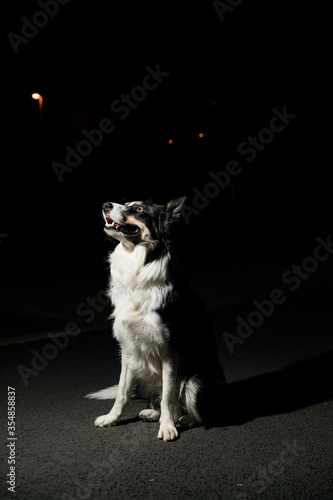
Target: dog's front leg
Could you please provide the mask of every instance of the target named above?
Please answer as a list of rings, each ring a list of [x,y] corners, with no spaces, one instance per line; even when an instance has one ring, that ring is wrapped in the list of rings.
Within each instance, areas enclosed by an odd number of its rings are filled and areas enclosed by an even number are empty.
[[[177,430],[174,424],[175,400],[176,381],[177,371],[177,359],[162,360],[162,392],[161,409],[160,426],[157,438],[167,441],[175,440],[178,436]]]
[[[124,408],[128,403],[134,386],[135,380],[133,373],[126,362],[122,358],[122,365],[121,372],[116,399],[114,404],[109,414],[98,417],[95,421],[95,426],[102,427],[116,425],[117,421],[121,418]]]

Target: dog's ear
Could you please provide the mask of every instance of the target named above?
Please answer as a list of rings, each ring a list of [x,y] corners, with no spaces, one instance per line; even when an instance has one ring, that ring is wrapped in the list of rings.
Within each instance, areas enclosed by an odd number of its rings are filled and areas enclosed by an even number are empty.
[[[179,219],[181,215],[181,211],[184,204],[186,200],[186,197],[179,197],[181,198],[177,198],[170,201],[166,204],[166,212],[170,214],[173,219]]]

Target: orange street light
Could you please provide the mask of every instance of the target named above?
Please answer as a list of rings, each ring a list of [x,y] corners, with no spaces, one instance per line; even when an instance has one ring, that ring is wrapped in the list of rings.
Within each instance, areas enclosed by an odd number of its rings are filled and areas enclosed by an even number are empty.
[[[40,121],[42,122],[43,103],[43,98],[41,94],[37,93],[33,93],[31,96],[34,100],[38,100],[39,102],[39,107]]]

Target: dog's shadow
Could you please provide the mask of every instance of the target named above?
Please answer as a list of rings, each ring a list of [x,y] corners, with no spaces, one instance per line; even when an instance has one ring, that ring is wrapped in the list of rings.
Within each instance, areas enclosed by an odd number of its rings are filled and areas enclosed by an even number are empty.
[[[333,352],[308,358],[287,367],[283,370],[258,376],[227,384],[225,393],[222,397],[212,401],[212,420],[206,424],[206,428],[242,425],[256,418],[292,412],[302,408],[318,404],[333,398]],[[139,421],[139,416],[121,421],[116,425],[123,425]],[[179,436],[190,428],[178,427]]]
[[[309,358],[291,365],[280,371],[266,374],[228,384],[224,401],[219,402],[218,417],[214,419],[211,426],[224,426],[239,425],[260,417],[292,412],[302,408],[323,402],[333,397],[333,386],[332,382],[333,368],[333,352]]]

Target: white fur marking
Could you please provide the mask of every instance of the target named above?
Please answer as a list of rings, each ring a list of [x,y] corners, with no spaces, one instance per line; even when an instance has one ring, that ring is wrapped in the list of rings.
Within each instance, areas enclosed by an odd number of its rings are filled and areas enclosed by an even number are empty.
[[[197,396],[200,385],[195,376],[186,381],[177,380],[177,365],[179,361],[176,355],[171,355],[169,343],[169,330],[156,311],[164,306],[174,286],[169,280],[169,272],[170,254],[168,253],[159,259],[144,265],[148,249],[142,244],[134,245],[124,237],[109,257],[111,276],[108,294],[114,306],[114,311],[112,315],[114,319],[113,332],[121,347],[122,357],[122,369],[119,385],[89,394],[85,397],[99,399],[117,399],[109,414],[98,417],[95,422],[96,427],[115,425],[120,418],[132,392],[135,380],[139,379],[146,395],[161,395],[161,412],[154,410],[142,410],[139,418],[157,420],[160,415],[160,427],[157,437],[166,441],[176,440],[178,433],[175,424],[181,413],[181,406],[185,407],[189,415],[184,421],[189,425],[202,422],[196,406]]]
[[[144,409],[146,410],[142,410],[139,414],[139,418],[143,420],[154,421],[158,421],[160,416],[160,411],[152,409]]]

